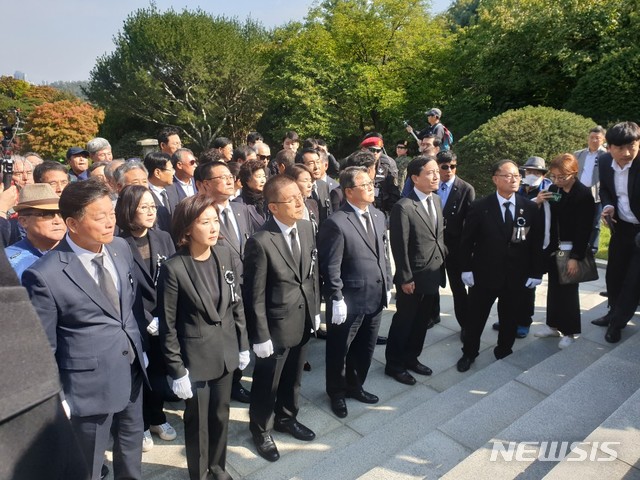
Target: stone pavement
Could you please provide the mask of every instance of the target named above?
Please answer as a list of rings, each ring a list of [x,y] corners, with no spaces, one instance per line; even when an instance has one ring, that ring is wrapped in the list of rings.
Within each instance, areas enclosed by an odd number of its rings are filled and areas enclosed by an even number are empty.
[[[600,270],[600,281],[581,285],[582,334],[575,344],[564,350],[557,348],[558,339],[538,339],[532,335],[545,321],[546,280],[537,290],[534,323],[528,338],[516,340],[514,354],[497,362],[491,353],[498,335],[490,326],[496,319],[495,306],[482,338],[481,353],[468,373],[458,373],[455,366],[461,354],[458,326],[453,315],[452,299],[448,289],[443,290],[441,298],[442,322],[429,330],[420,360],[435,371],[431,377],[416,376],[418,384],[406,387],[384,375],[384,347],[378,345],[365,389],[381,397],[378,405],[366,405],[347,399],[349,416],[340,420],[332,414],[324,388],[324,340],[311,339],[308,355],[312,370],[303,375],[300,421],[317,433],[316,441],[305,443],[275,431],[273,435],[281,455],[279,462],[270,463],[256,455],[248,428],[248,410],[246,405],[232,402],[228,444],[227,469],[235,480],[317,479],[336,480],[362,479],[382,480],[434,478],[461,479],[539,479],[640,478],[640,341],[636,319],[624,330],[622,343],[611,345],[604,341],[605,328],[592,326],[589,321],[606,313],[606,299],[598,294],[604,289],[604,270]],[[495,441],[507,448],[509,442],[581,442],[586,439],[593,442],[615,442],[616,457],[604,462],[546,461],[526,459],[508,461],[499,455],[492,462],[491,451]],[[174,442],[165,442],[154,436],[155,448],[143,455],[143,474],[145,479],[160,480],[188,479],[183,443],[182,404],[167,404],[168,418],[179,434]],[[394,308],[385,313],[380,334],[387,334]],[[591,452],[593,457],[606,457],[606,446]],[[243,383],[250,388],[251,366],[245,372]]]

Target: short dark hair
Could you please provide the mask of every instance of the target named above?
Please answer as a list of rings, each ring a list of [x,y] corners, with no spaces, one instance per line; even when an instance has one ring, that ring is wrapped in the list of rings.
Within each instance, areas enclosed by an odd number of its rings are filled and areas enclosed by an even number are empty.
[[[376,164],[376,160],[374,154],[368,150],[358,150],[347,158],[345,164],[345,168],[355,166],[361,167],[370,168]]]
[[[232,142],[229,138],[225,137],[218,137],[216,138],[215,138],[212,144],[212,147],[218,149],[223,148],[230,144],[232,144]]]
[[[222,154],[218,150],[214,148],[210,148],[210,149],[203,151],[200,155],[198,159],[200,164],[216,161],[220,160],[222,158]]]
[[[49,160],[45,160],[40,164],[33,169],[33,173],[34,183],[42,183],[44,182],[43,178],[46,173],[50,171],[58,171],[63,172],[68,175],[68,168],[60,163],[53,161]]]
[[[283,141],[288,139],[294,142],[299,142],[300,141],[297,132],[293,131],[287,131],[284,136],[283,139]]]
[[[173,135],[178,135],[180,134],[180,130],[174,127],[164,127],[158,134],[158,135],[157,139],[159,144],[162,143],[168,143],[169,137]]]
[[[182,162],[182,155],[186,153],[193,155],[193,151],[187,148],[180,148],[175,151],[171,157],[171,161],[174,168],[175,169],[178,163]]]
[[[84,181],[70,183],[62,192],[60,197],[59,204],[60,212],[63,219],[72,218],[79,220],[84,216],[86,207],[95,201],[104,197],[110,197],[111,191],[106,183],[96,178],[91,178]]]
[[[441,164],[448,163],[452,162],[457,160],[457,156],[453,151],[449,150],[445,151],[443,151],[439,152],[436,156],[436,160],[439,165]]]
[[[244,188],[249,188],[248,183],[252,177],[255,172],[259,170],[263,170],[266,175],[266,170],[264,166],[264,162],[260,160],[250,160],[243,163],[240,168],[238,176],[243,187]]]
[[[115,207],[116,223],[120,230],[126,233],[130,233],[140,229],[140,226],[135,223],[136,212],[144,193],[150,191],[147,187],[140,185],[130,185],[124,187],[119,193],[117,202]]]
[[[293,164],[286,167],[283,173],[292,178],[295,182],[304,171],[310,174],[313,180],[313,175],[310,169],[306,165],[298,163],[299,164]]]
[[[223,166],[229,168],[227,163],[222,161],[216,161],[208,162],[200,164],[195,170],[194,173],[194,180],[201,182],[205,181],[209,176],[212,169],[217,166]]]
[[[426,134],[419,137],[420,140],[422,140],[426,138],[433,138],[433,142],[432,143],[434,147],[440,147],[442,143],[440,139],[435,135],[431,133],[430,134]]]
[[[237,161],[246,162],[248,157],[251,153],[255,153],[255,151],[252,147],[245,145],[238,147],[234,149],[230,162],[239,162]]]
[[[621,146],[629,144],[640,139],[640,127],[634,122],[628,121],[619,123],[608,129],[605,136],[608,145]]]
[[[419,176],[421,171],[428,162],[436,160],[434,156],[426,156],[422,155],[414,158],[407,166],[407,177],[410,178],[414,175]]]
[[[263,196],[267,204],[277,202],[279,198],[279,191],[282,189],[295,182],[292,178],[286,175],[278,174],[280,175],[273,175],[269,178],[265,184],[263,191]]]
[[[492,170],[491,168],[492,176],[495,176],[500,170],[502,166],[509,163],[514,165],[515,167],[519,169],[520,168],[516,162],[512,160],[508,159],[502,159],[504,160],[500,160],[492,165]]]
[[[100,161],[92,163],[89,167],[88,170],[89,175],[95,170],[98,168],[102,167],[106,167],[110,162]]]
[[[297,163],[304,163],[304,158],[303,158],[305,154],[312,154],[320,156],[318,152],[315,148],[307,147],[302,150],[296,160]]]
[[[248,133],[246,139],[247,144],[252,144],[256,142],[257,141],[263,141],[264,139],[262,135],[258,132],[257,131],[253,131]]]
[[[158,169],[162,170],[166,168],[167,162],[171,163],[171,157],[169,154],[161,152],[151,152],[145,156],[144,161],[144,165],[147,170],[149,179],[153,176],[155,170]]]
[[[318,147],[318,143],[317,139],[313,138],[307,138],[303,141],[302,146],[302,148],[305,149],[310,148],[316,150]]]
[[[368,177],[368,172],[366,167],[362,166],[351,166],[344,169],[340,172],[339,179],[339,183],[343,193],[347,188],[351,188],[355,187],[355,180],[356,176],[360,173],[365,173]]]
[[[239,172],[240,172],[241,164],[237,162],[233,161],[228,162],[230,163],[226,163],[226,165],[229,169],[232,175],[236,178],[238,178]]]
[[[599,125],[598,125],[590,129],[589,133],[596,133],[601,134],[604,136],[606,133],[606,129]]]
[[[200,193],[193,196],[187,197],[180,202],[176,207],[172,219],[171,231],[173,240],[178,248],[188,246],[190,242],[189,232],[197,218],[208,208],[215,205],[215,200],[210,196]]]
[[[296,153],[290,149],[281,149],[276,155],[274,160],[277,165],[284,165],[285,169],[289,166],[295,164]]]

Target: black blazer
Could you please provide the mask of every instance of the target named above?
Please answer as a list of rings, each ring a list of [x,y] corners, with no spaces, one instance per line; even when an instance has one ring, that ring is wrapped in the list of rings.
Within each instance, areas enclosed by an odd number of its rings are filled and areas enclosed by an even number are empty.
[[[392,208],[390,216],[390,232],[391,248],[396,267],[394,282],[399,289],[405,283],[415,282],[415,292],[421,294],[437,294],[440,286],[445,286],[445,271],[443,267],[446,250],[444,242],[444,225],[440,199],[436,194],[432,194],[438,222],[436,232],[432,227],[428,215],[413,189],[407,197],[400,199]]]
[[[445,244],[449,249],[456,248],[459,244],[462,233],[465,218],[468,213],[471,204],[475,199],[475,191],[473,186],[456,176],[453,183],[446,202],[443,208],[444,226],[444,238]]]
[[[516,206],[514,225],[522,218],[523,227],[529,229],[523,242],[516,243],[512,242],[513,232],[508,235],[505,231],[501,205],[495,192],[472,204],[464,225],[460,249],[461,272],[473,271],[475,284],[488,289],[498,290],[504,288],[523,288],[528,278],[542,278],[544,263],[542,259],[542,245],[544,237],[544,216],[535,203],[518,194],[515,194]]]
[[[231,203],[237,203],[245,205],[247,213],[248,213],[251,225],[251,232],[258,230],[264,223],[267,216],[265,211],[259,211],[257,205],[247,204],[243,195],[239,195],[239,196],[233,199]],[[266,209],[266,202],[265,207]]]
[[[165,207],[156,194],[150,188],[149,190],[152,195],[157,208],[156,228],[157,228],[166,232],[171,233],[171,218],[176,206],[179,202],[178,195],[175,189],[166,188],[170,211],[166,206]]]
[[[319,209],[319,225],[333,212],[330,195],[330,190],[329,186],[326,181],[320,180],[314,180],[317,187],[317,196],[315,192],[312,193],[312,198],[316,199],[318,203]]]
[[[615,189],[613,168],[611,165],[613,160],[610,153],[602,154],[598,159],[598,164],[600,180],[600,200],[603,207],[610,205],[615,207],[614,219],[618,220],[617,194]],[[638,220],[640,220],[640,183],[637,179],[640,169],[640,154],[633,161],[629,170],[628,181],[628,191],[630,206],[633,213]]]
[[[191,381],[204,381],[221,377],[225,371],[230,372],[238,368],[239,352],[249,350],[244,313],[243,303],[234,283],[235,294],[233,302],[231,291],[232,286],[224,280],[233,270],[232,254],[226,246],[216,245],[211,250],[216,263],[220,293],[218,305],[214,304],[210,288],[199,275],[194,260],[186,247],[182,249],[164,263],[161,269],[158,285],[159,336],[169,375],[174,379],[184,377],[188,368]]]
[[[248,206],[241,202],[235,202],[231,201],[229,204],[239,229],[240,237],[240,244],[239,248],[233,243],[229,241],[230,235],[236,235],[232,232],[228,232],[226,227],[222,221],[220,221],[220,231],[221,235],[217,243],[228,247],[232,253],[234,265],[234,270],[237,275],[237,281],[238,285],[242,285],[244,276],[243,270],[244,254],[247,241],[255,231],[253,218],[251,212],[253,206]]]
[[[172,185],[166,187],[168,194],[169,198],[177,198],[177,203],[187,197],[186,193],[179,182],[175,176]],[[193,177],[191,180],[195,194],[197,194],[197,188]]]
[[[316,244],[311,221],[299,220],[296,224],[300,241],[301,257],[301,272],[296,267],[289,247],[276,221],[272,217],[248,240],[245,252],[244,289],[247,308],[247,326],[250,340],[254,345],[271,339],[275,348],[287,348],[297,346],[313,326],[313,318],[320,313],[320,299]]]
[[[376,244],[373,248],[357,212],[347,203],[325,221],[320,229],[318,237],[320,270],[323,281],[323,292],[326,297],[335,300],[345,299],[348,314],[376,314],[386,303],[386,292],[391,290],[392,281],[386,242],[386,224],[384,214],[370,205],[369,209],[370,217],[374,225]]]

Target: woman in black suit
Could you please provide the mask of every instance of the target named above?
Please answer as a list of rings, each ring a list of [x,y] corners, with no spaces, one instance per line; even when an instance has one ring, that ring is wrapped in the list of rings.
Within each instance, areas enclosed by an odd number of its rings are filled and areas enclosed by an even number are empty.
[[[229,409],[233,371],[237,368],[243,369],[249,364],[249,348],[242,302],[237,292],[231,252],[227,247],[217,244],[220,225],[213,198],[201,194],[184,199],[178,204],[173,216],[172,232],[179,251],[165,262],[161,270],[158,288],[160,319],[160,339],[173,390],[178,397],[185,399],[186,406],[184,416],[186,456],[190,480],[231,478],[225,470]]]
[[[567,264],[567,270],[570,275],[577,272],[578,260],[583,259],[586,253],[591,232],[595,206],[591,190],[577,179],[578,163],[574,156],[567,153],[554,158],[550,164],[550,172],[549,177],[554,183],[547,192],[542,192],[538,195],[549,203],[551,213],[550,232],[550,243],[545,251],[547,260],[548,273],[547,316],[546,326],[534,335],[538,337],[558,337],[563,334],[558,346],[563,349],[575,342],[575,334],[581,334],[579,294],[579,283],[560,285],[556,263],[556,257],[552,254],[560,249],[569,254],[570,259]]]
[[[249,209],[251,216],[251,221],[254,231],[258,230],[266,220],[268,210],[265,204],[262,192],[267,179],[263,160],[249,160],[241,164],[238,175],[242,186],[241,194],[232,201],[243,203],[248,206],[253,206]]]
[[[136,185],[123,187],[115,208],[117,225],[120,231],[119,236],[127,241],[133,254],[134,264],[133,273],[136,277],[143,301],[145,312],[145,319],[137,319],[144,348],[148,356],[149,362],[147,372],[151,389],[144,383],[143,398],[143,419],[144,423],[143,452],[151,450],[154,446],[151,433],[157,434],[162,440],[173,441],[177,435],[173,427],[168,423],[163,408],[164,401],[175,399],[166,382],[166,371],[158,337],[158,315],[156,303],[156,284],[160,266],[164,260],[175,253],[173,242],[168,232],[153,229],[156,219],[156,206],[152,195],[146,186]]]

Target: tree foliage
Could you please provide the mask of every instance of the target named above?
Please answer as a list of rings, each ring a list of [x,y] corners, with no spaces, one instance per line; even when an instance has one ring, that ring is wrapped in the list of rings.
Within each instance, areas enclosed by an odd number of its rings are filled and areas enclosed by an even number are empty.
[[[511,110],[493,118],[460,140],[454,147],[458,157],[460,175],[474,186],[479,194],[486,195],[495,189],[491,180],[491,167],[497,160],[510,159],[521,165],[531,156],[540,156],[548,162],[558,154],[575,151],[584,148],[589,129],[596,125],[593,120],[565,111],[544,107],[529,107]]]
[[[38,152],[45,158],[58,159],[64,159],[67,149],[72,146],[84,146],[88,140],[96,136],[100,124],[104,119],[104,113],[88,104],[78,101],[61,100],[61,101],[43,103],[35,108],[27,120],[26,149]]]
[[[265,41],[265,30],[251,19],[242,24],[235,20],[219,17],[214,18],[201,10],[176,12],[171,10],[161,14],[153,4],[149,8],[138,10],[128,17],[122,29],[115,38],[115,52],[100,58],[92,71],[87,93],[90,99],[109,111],[126,113],[157,126],[172,125],[181,128],[186,141],[199,149],[209,148],[214,138],[223,134],[237,139],[242,137],[254,126],[262,111],[262,66],[259,53]]]

